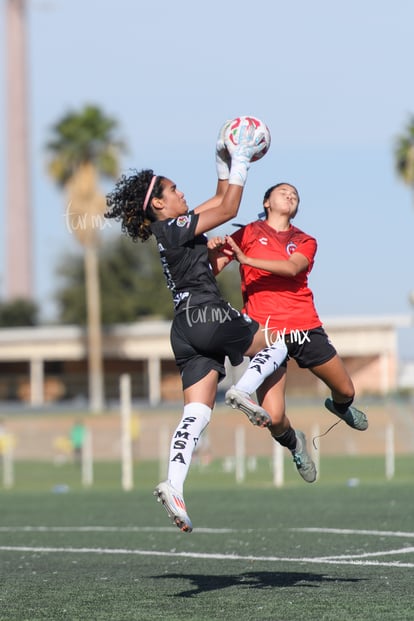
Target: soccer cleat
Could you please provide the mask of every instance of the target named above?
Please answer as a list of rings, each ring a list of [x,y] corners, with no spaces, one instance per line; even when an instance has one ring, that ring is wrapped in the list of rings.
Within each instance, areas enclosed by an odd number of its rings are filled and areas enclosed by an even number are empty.
[[[328,398],[325,401],[325,406],[329,411],[337,416],[341,419],[345,421],[348,425],[354,429],[363,431],[368,428],[368,420],[366,414],[352,406],[349,406],[346,412],[343,414],[337,411],[333,403],[332,399]]]
[[[236,388],[234,385],[225,393],[225,404],[235,409],[238,409],[246,414],[252,424],[256,426],[267,427],[272,423],[270,416],[263,408],[252,399],[249,394]]]
[[[157,497],[157,501],[162,503],[169,517],[173,522],[181,531],[190,533],[193,529],[191,521],[187,513],[183,495],[174,488],[168,480],[158,484],[153,493]]]
[[[315,481],[317,476],[317,473],[315,465],[308,452],[306,446],[306,437],[302,431],[296,430],[295,432],[297,441],[297,445],[296,449],[292,451],[293,460],[300,475],[305,481],[311,483]]]

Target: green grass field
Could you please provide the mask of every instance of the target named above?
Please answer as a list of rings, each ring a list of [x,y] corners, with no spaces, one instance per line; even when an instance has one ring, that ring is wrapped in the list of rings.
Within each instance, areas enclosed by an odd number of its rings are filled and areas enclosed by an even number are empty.
[[[224,472],[219,461],[204,469],[193,465],[186,489],[187,506],[195,527],[193,533],[186,535],[170,524],[163,508],[153,499],[152,488],[159,480],[158,463],[135,464],[133,492],[120,490],[120,464],[95,463],[93,488],[82,490],[79,468],[72,464],[17,463],[15,471],[15,487],[0,491],[0,621],[76,620],[83,621],[143,621],[161,619],[169,621],[314,621],[413,621],[412,575],[414,567],[414,462],[411,456],[397,458],[395,478],[386,482],[381,458],[324,458],[321,463],[321,480],[311,485],[302,482],[287,459],[285,487],[273,488],[270,463],[261,460],[241,484],[236,484],[233,472]]]

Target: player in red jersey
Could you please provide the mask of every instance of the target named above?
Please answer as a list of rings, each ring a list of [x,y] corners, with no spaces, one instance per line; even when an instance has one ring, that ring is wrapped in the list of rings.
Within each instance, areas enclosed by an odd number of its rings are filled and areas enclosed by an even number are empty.
[[[352,405],[355,394],[353,383],[342,361],[324,330],[316,309],[312,292],[308,285],[308,276],[313,266],[317,247],[316,240],[293,225],[291,221],[296,215],[299,204],[299,195],[295,187],[287,183],[280,183],[268,189],[264,196],[265,219],[252,222],[224,240],[216,238],[209,242],[212,263],[217,274],[231,259],[236,259],[240,264],[242,291],[245,312],[265,327],[267,342],[271,343],[283,337],[288,349],[288,357],[294,359],[299,367],[308,369],[328,386],[332,396],[325,401],[325,407],[353,428],[361,431],[368,428],[367,416]],[[286,363],[261,385],[257,392],[259,401],[273,419],[269,429],[274,439],[289,448],[294,434],[285,410]]]

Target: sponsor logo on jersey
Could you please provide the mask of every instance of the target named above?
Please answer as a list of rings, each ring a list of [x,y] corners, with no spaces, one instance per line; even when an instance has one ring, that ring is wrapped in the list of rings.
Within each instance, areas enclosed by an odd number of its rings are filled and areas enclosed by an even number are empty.
[[[191,217],[184,215],[180,216],[176,219],[176,225],[179,227],[188,227],[190,223],[191,219]]]
[[[290,241],[287,245],[286,247],[286,251],[288,255],[291,255],[296,250],[297,246],[294,242]]]
[[[257,240],[263,245],[267,245],[268,243],[268,238],[264,237],[262,237]]]

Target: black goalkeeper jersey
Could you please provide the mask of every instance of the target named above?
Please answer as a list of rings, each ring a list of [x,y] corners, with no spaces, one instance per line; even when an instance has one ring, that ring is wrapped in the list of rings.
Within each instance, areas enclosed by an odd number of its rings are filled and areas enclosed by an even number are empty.
[[[203,234],[195,236],[195,231],[199,216],[192,211],[187,214],[171,219],[151,223],[151,229],[156,238],[162,266],[168,287],[172,292],[175,314],[179,313],[190,307],[206,304],[219,303],[223,301],[208,258],[207,237]]]

